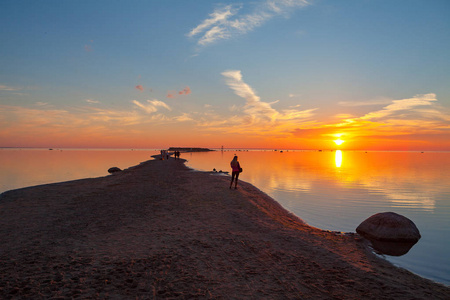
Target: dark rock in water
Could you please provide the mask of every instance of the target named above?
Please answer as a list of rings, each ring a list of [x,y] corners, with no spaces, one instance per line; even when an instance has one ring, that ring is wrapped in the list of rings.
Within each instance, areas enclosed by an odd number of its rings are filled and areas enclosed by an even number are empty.
[[[118,172],[122,171],[120,168],[116,167],[112,167],[108,169],[108,172],[112,174]]]
[[[361,223],[356,229],[357,233],[366,238],[381,241],[416,243],[421,237],[419,230],[411,220],[401,215],[391,212],[386,212],[373,215]]]

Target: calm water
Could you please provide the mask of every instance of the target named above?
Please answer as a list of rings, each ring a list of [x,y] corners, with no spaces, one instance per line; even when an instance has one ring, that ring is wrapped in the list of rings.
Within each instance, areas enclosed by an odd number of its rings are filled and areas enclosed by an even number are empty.
[[[181,154],[188,161],[187,165],[198,170],[211,171],[214,167],[218,170],[230,171],[229,162],[236,153],[244,170],[239,178],[255,185],[309,224],[322,229],[351,232],[366,218],[378,212],[392,211],[410,218],[418,227],[422,235],[421,239],[404,257],[385,257],[395,264],[410,270],[420,275],[450,285],[450,209],[450,152],[376,152],[286,151],[282,153],[273,151],[217,151],[217,152]],[[151,150],[46,150],[2,149],[0,153],[0,192],[11,189],[40,184],[92,177],[106,176],[108,167],[116,166],[123,169],[147,160],[159,151]]]
[[[0,193],[7,190],[30,186],[85,178],[99,177],[109,175],[107,171],[110,167],[118,167],[122,169],[137,165],[141,162],[151,159],[151,155],[159,154],[159,151],[149,150],[77,150],[67,149],[61,150],[57,149],[50,151],[47,149],[0,149]]]

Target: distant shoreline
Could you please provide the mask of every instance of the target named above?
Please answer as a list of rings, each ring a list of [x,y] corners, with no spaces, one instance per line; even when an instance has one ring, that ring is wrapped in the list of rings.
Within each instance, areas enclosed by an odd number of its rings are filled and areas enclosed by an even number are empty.
[[[428,149],[420,150],[388,150],[342,149],[291,149],[277,148],[279,149],[271,148],[210,148],[188,147],[169,147],[169,151],[173,151],[170,149],[205,149],[198,152],[209,151],[263,151],[286,152],[330,152],[334,152],[338,150],[346,152],[399,152],[409,153],[407,152],[416,153],[446,153],[450,152],[450,150],[426,150]],[[0,150],[21,150],[19,149],[28,150],[76,150],[109,151],[107,150],[116,151],[158,151],[165,148],[112,148],[90,147],[0,147]],[[185,151],[188,152],[195,152],[193,151]]]
[[[188,152],[205,152],[216,151],[206,148],[200,148],[182,147],[171,147],[167,150],[169,151],[173,151]]]
[[[3,275],[0,279],[0,297],[5,298],[16,297],[30,298],[40,295],[45,298],[57,297],[100,298],[269,298],[292,299],[296,298],[373,299],[391,298],[402,299],[447,299],[450,291],[448,287],[423,278],[379,258],[370,251],[365,241],[355,234],[343,235],[325,231],[307,225],[300,219],[287,211],[274,200],[249,183],[240,182],[237,190],[229,189],[229,177],[213,175],[207,172],[194,172],[184,165],[185,160],[151,160],[109,176],[43,185],[4,192],[0,197],[0,269]]]

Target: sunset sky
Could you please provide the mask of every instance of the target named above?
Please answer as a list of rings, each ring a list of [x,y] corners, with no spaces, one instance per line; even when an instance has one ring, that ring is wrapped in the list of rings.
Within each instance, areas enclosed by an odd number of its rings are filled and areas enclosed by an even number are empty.
[[[0,6],[0,147],[36,147],[165,148],[171,146],[226,148],[404,150],[450,150],[450,0],[344,0],[166,1],[162,0],[118,1],[2,0]],[[343,140],[341,146],[332,141]]]

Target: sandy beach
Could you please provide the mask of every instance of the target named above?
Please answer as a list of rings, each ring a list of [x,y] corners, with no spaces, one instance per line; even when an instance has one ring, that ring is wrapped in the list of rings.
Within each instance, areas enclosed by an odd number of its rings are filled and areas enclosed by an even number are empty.
[[[248,183],[240,182],[237,190],[229,188],[230,176],[193,171],[185,166],[184,160],[151,160],[109,176],[38,186],[5,192],[0,197],[0,298],[5,299],[199,299],[450,299],[450,288],[420,277],[406,270],[396,267],[372,253],[367,242],[356,234],[338,234],[311,227],[281,207],[277,202]]]

